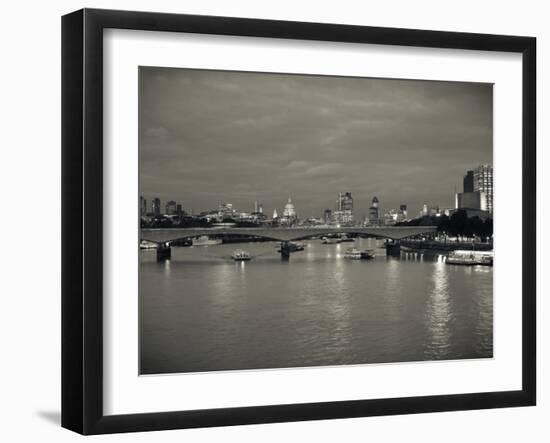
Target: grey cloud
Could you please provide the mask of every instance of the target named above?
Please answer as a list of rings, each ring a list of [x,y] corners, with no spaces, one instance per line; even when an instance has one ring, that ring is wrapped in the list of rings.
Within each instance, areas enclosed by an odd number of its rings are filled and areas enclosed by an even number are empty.
[[[359,214],[366,214],[372,197],[377,194],[384,210],[406,202],[415,213],[423,203],[452,206],[455,186],[459,186],[465,170],[478,164],[492,162],[492,85],[482,84],[232,72],[160,68],[140,68],[140,191],[147,198],[175,199],[189,209],[204,210],[228,200],[243,210],[251,210],[254,200],[262,201],[266,210],[281,209],[290,193],[301,215],[319,215],[324,208],[333,208],[337,191],[351,191]]]

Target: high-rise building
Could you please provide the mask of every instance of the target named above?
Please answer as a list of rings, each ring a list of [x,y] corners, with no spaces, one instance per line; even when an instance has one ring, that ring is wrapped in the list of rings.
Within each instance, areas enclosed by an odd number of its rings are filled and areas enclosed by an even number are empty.
[[[324,212],[323,216],[323,220],[325,224],[330,224],[332,220],[332,210],[328,209],[325,209]]]
[[[370,205],[369,212],[369,223],[372,224],[378,224],[379,222],[379,201],[377,197],[375,196],[372,200],[371,207]]]
[[[337,210],[340,211],[353,211],[353,199],[350,192],[339,192],[337,202]]]
[[[140,214],[141,216],[145,216],[147,213],[147,208],[146,199],[142,196],[140,196]]]
[[[423,204],[422,210],[420,215],[424,217],[429,215],[429,208],[427,204]]]
[[[464,174],[463,183],[463,192],[466,193],[474,192],[474,172],[475,171],[471,170],[467,172],[465,176]]]
[[[394,209],[390,209],[389,211],[385,213],[383,217],[383,221],[385,225],[392,225],[397,223],[402,222],[407,219],[407,205],[401,203],[399,210]]]
[[[485,193],[486,197],[486,209],[489,213],[493,214],[493,166],[485,164],[487,165],[481,165],[475,168],[473,172],[473,192],[481,192]]]
[[[460,193],[456,194],[456,209],[469,209],[487,211],[488,209],[486,193],[477,191],[479,192],[468,192]]]
[[[177,210],[177,204],[175,201],[171,200],[167,202],[165,208],[165,214],[170,215],[175,215]]]
[[[177,204],[176,209],[176,213],[181,216],[182,214],[183,216],[183,209],[181,204]]]
[[[257,213],[258,211],[258,203],[256,200],[254,203],[254,213]]]
[[[159,198],[157,197],[152,200],[152,211],[155,217],[156,215],[156,217],[160,216],[161,212],[161,202]]]
[[[353,199],[350,192],[339,192],[338,197],[336,203],[336,210],[332,214],[332,221],[333,221],[339,224],[352,224],[354,220],[353,215]]]
[[[340,211],[336,210],[332,212],[332,222],[336,223],[339,225],[352,225],[354,221],[353,212],[350,210],[342,210]]]

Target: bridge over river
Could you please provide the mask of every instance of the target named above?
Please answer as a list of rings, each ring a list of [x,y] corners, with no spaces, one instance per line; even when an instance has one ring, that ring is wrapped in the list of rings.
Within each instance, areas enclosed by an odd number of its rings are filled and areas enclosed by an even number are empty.
[[[142,229],[140,238],[158,244],[157,253],[157,259],[170,258],[170,244],[176,240],[193,238],[203,236],[250,236],[282,242],[281,253],[283,258],[288,258],[288,242],[316,237],[339,234],[351,234],[390,239],[398,242],[404,239],[435,232],[438,228],[434,226],[383,226],[379,227],[264,227],[244,228],[230,227],[208,228],[181,228],[159,229]]]

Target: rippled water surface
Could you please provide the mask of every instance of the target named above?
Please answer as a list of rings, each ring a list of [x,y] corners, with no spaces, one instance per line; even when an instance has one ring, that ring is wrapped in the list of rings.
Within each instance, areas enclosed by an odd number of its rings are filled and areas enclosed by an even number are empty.
[[[305,251],[292,254],[289,262],[282,262],[273,242],[172,249],[172,260],[157,264],[155,251],[140,251],[140,336],[141,370],[144,374],[263,368],[273,368],[493,357],[493,339],[492,268],[445,265],[443,256],[402,253],[401,258],[387,257],[375,239],[357,239],[355,245],[361,248],[376,248],[377,257],[369,262],[343,259],[344,250],[354,244],[321,245],[319,241],[308,241]],[[245,249],[255,257],[251,262],[234,263],[229,257],[236,248]]]

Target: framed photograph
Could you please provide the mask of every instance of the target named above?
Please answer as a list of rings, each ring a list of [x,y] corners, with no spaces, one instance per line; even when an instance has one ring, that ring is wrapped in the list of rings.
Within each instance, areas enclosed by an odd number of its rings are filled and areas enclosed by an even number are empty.
[[[536,197],[535,130],[536,39],[523,37],[202,16],[83,9],[62,17],[62,171],[63,175],[62,426],[83,434],[93,434],[523,406],[536,404]]]

